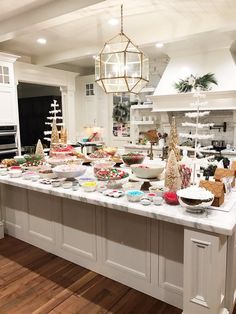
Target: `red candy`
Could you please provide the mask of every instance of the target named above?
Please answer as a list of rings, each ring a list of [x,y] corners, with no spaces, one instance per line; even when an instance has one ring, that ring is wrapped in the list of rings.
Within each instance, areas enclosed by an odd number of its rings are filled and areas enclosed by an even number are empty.
[[[175,192],[165,192],[163,195],[163,197],[167,204],[172,205],[178,205],[179,203],[177,195]]]

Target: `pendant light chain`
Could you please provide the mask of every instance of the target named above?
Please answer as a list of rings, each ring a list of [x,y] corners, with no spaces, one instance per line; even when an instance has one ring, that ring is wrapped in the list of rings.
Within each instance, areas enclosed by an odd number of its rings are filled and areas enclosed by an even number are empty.
[[[121,6],[121,34],[123,34],[123,3]]]

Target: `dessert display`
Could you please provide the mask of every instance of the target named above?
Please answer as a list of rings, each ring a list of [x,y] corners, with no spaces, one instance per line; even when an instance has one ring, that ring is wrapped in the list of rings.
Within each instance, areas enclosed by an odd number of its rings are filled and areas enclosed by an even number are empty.
[[[131,153],[124,154],[122,155],[122,159],[125,164],[129,166],[135,164],[141,164],[144,160],[145,156],[143,154],[139,153],[135,153],[129,152]]]
[[[138,165],[140,164],[135,164],[130,166],[133,172],[138,178],[149,179],[154,178],[158,178],[162,173],[164,169],[164,164],[162,163],[158,163],[156,164],[149,164],[151,165],[144,164]]]

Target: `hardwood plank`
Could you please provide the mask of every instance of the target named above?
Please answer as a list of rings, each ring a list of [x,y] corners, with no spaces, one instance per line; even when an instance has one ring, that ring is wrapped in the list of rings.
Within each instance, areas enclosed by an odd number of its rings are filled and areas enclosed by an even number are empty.
[[[179,314],[183,311],[149,296],[81,267],[70,262],[39,249],[12,237],[7,236],[0,241],[0,313],[3,314],[66,314],[106,314]],[[233,313],[236,314],[236,308]]]

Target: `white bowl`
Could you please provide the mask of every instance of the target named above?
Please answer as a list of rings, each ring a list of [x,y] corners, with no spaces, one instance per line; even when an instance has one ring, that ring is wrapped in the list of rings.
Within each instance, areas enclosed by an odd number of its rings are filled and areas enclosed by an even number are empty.
[[[200,213],[209,206],[211,205],[214,199],[214,195],[209,191],[203,188],[192,186],[187,188],[177,191],[177,194],[180,205],[185,208],[189,211],[195,213]]]
[[[16,170],[10,170],[9,172],[9,176],[12,178],[18,178],[22,176],[22,170],[14,169]]]
[[[71,167],[67,165],[59,165],[61,166],[57,166],[51,170],[55,173],[57,177],[62,178],[73,178],[78,177],[84,175],[87,169],[86,166],[80,165],[73,165],[73,167]]]
[[[94,192],[96,190],[97,186],[97,185],[96,181],[92,182],[86,182],[82,184],[82,187],[85,192]]]
[[[145,194],[145,193],[139,190],[130,190],[126,192],[127,200],[130,202],[139,202]]]
[[[127,182],[122,185],[122,187],[124,191],[133,190],[141,190],[141,188],[144,182],[143,181],[140,181],[136,182]]]
[[[154,178],[158,178],[162,173],[165,167],[163,163],[159,163],[155,164],[144,164],[138,165],[140,164],[135,164],[130,166],[133,172],[138,178],[149,179]]]

